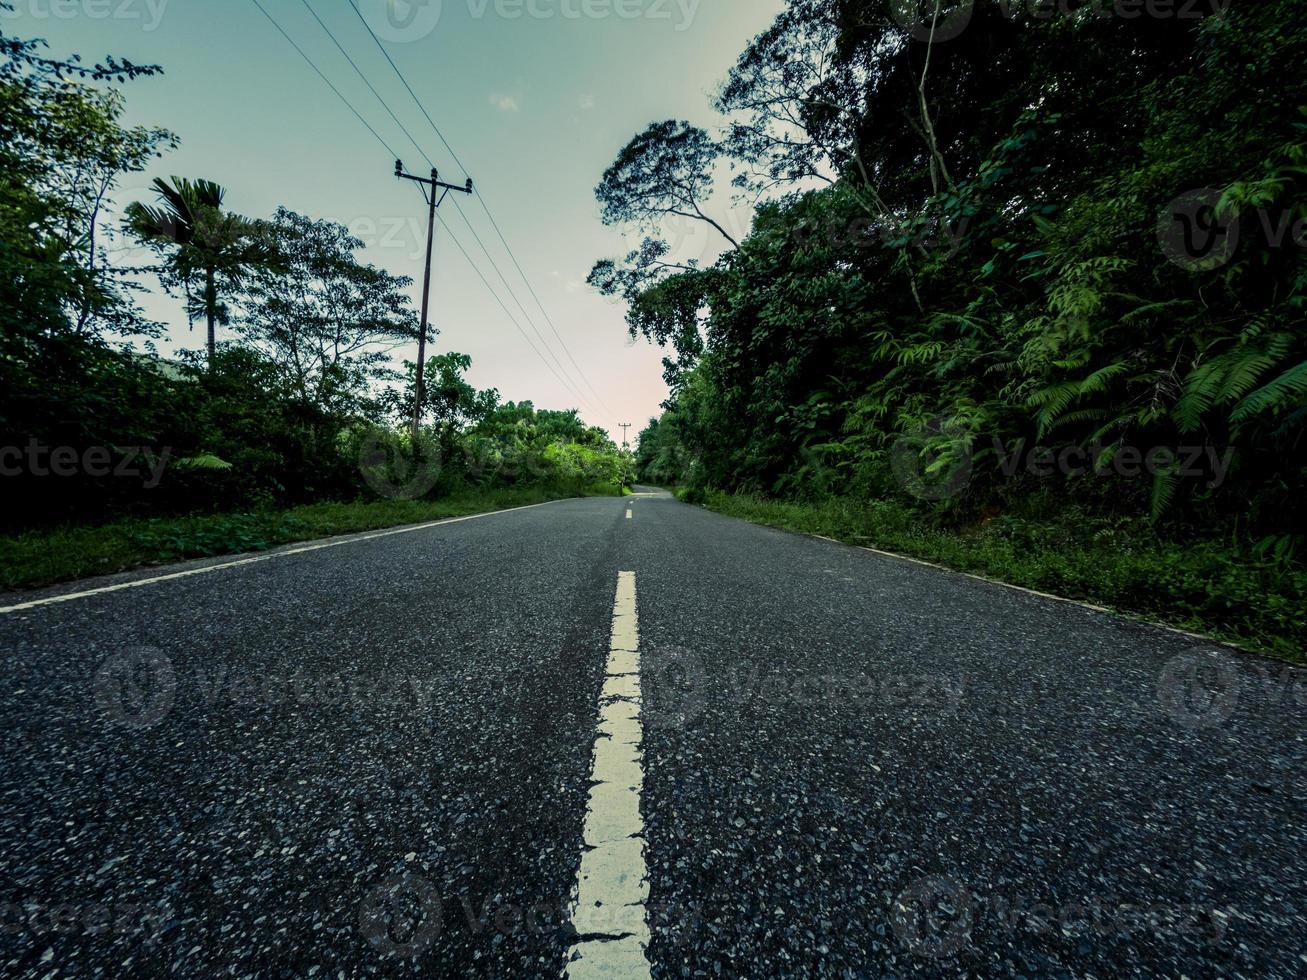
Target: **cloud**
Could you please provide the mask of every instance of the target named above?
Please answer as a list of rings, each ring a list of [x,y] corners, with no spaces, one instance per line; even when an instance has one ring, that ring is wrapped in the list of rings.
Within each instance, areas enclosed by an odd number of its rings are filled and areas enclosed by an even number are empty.
[[[490,103],[502,112],[511,112],[515,113],[520,111],[520,106],[516,98],[510,95],[496,94],[490,95]]]
[[[582,94],[579,99],[579,107],[583,110],[590,110],[595,108],[596,102],[596,97],[592,94]]]

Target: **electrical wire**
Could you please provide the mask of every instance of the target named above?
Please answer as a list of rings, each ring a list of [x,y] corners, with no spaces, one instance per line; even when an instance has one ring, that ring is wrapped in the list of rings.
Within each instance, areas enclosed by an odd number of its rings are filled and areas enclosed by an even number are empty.
[[[481,238],[460,207],[458,212],[464,223],[511,297],[532,330],[553,359],[558,368],[566,374],[566,369],[557,356],[549,346],[545,338],[506,279],[486,247]],[[583,400],[588,401],[585,395],[573,385],[572,390],[575,395]]]
[[[391,159],[398,159],[399,155],[330,80],[278,22],[268,12],[258,0],[250,0],[254,5],[294,49],[316,74],[390,155]],[[477,267],[443,218],[437,212],[437,218],[456,246],[473,267],[491,295],[504,311],[520,334],[546,367],[565,388],[585,400],[540,352]]]
[[[586,376],[544,306],[528,278],[522,269],[513,251],[479,191],[476,196],[498,237],[548,325],[579,375],[607,412],[611,414],[602,398]]]
[[[570,349],[540,300],[507,241],[478,187],[475,195],[517,271],[578,375],[599,401],[605,412],[612,413],[577,362]],[[425,107],[423,103],[361,12],[355,0],[347,0],[350,6],[445,148],[466,177],[468,170]],[[455,201],[456,207],[462,212],[461,206]]]
[[[393,157],[397,159],[398,155],[345,97],[273,17],[268,12],[258,0],[250,0],[254,4],[300,55],[319,77],[338,97],[361,123]]]
[[[433,170],[436,166],[428,155],[422,149],[364,73],[338,40],[334,34],[313,8],[308,0],[301,0],[301,2],[362,80],[390,117],[405,135],[405,136]]]
[[[531,340],[529,336],[485,277],[481,270],[459,241],[441,215],[437,211],[437,219],[468,263],[483,283],[526,342],[551,372],[557,380],[579,397],[582,397],[553,367]]]

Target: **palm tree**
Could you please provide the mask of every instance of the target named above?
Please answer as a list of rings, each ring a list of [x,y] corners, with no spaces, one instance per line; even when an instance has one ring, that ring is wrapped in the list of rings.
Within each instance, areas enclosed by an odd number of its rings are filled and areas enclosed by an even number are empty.
[[[185,289],[188,321],[204,315],[208,324],[207,349],[209,369],[214,367],[217,323],[228,321],[227,305],[219,298],[219,286],[238,288],[246,274],[255,267],[268,264],[274,251],[260,238],[262,223],[222,210],[226,190],[215,182],[172,177],[169,181],[157,178],[153,183],[160,204],[153,206],[134,201],[126,210],[128,226],[139,238],[166,254],[164,274]]]

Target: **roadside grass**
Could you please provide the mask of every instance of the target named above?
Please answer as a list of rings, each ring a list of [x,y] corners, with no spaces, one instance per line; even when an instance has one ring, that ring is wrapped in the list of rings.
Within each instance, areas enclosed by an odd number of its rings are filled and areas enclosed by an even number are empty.
[[[1004,516],[971,528],[943,528],[905,505],[889,500],[858,501],[837,498],[818,503],[790,503],[695,489],[677,496],[712,510],[758,524],[821,535],[851,544],[878,548],[1071,599],[1082,600],[1164,624],[1212,636],[1294,662],[1304,662],[1307,649],[1307,573],[1299,567],[1235,552],[1228,542],[1209,539],[1177,541],[1163,539],[1142,522],[1116,523],[1077,517],[1055,523]]]
[[[349,503],[325,502],[288,509],[167,518],[131,519],[95,527],[73,527],[0,537],[0,590],[22,589],[183,560],[265,550],[284,544],[493,511],[579,496],[615,496],[618,490],[604,487],[532,487],[463,493],[432,501],[381,500]]]

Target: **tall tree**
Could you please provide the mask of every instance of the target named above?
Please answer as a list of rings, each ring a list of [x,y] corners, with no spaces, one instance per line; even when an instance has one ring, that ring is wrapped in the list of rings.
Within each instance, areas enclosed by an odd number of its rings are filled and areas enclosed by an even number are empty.
[[[733,250],[740,244],[705,208],[714,190],[714,172],[722,150],[707,132],[684,121],[668,120],[652,124],[629,142],[603,176],[595,192],[605,224],[631,224],[659,236],[665,233],[663,223],[674,218],[703,223],[716,231]],[[605,295],[623,297],[628,305],[627,321],[633,338],[642,334],[658,343],[673,342],[681,356],[680,362],[666,361],[667,378],[673,385],[701,349],[700,318],[713,277],[696,259],[678,260],[664,237],[648,237],[622,260],[602,259],[592,269],[587,281]]]
[[[142,172],[152,159],[177,146],[177,136],[160,127],[124,127],[121,123],[126,101],[119,91],[67,85],[58,93],[54,116],[59,125],[79,134],[68,155],[53,157],[42,181],[62,203],[63,237],[91,280],[101,287],[99,294],[87,294],[70,313],[76,332],[109,328],[121,333],[138,331],[139,325],[133,317],[122,317],[122,291],[133,271],[112,268],[105,245],[112,242],[119,232],[101,220],[115,189],[125,174]]]
[[[215,182],[172,177],[170,181],[159,178],[153,181],[159,203],[153,206],[134,201],[127,209],[128,226],[143,241],[159,250],[165,257],[163,272],[165,280],[181,286],[186,294],[188,320],[202,315],[207,321],[207,354],[210,367],[214,365],[216,346],[216,325],[229,322],[229,309],[221,294],[239,289],[249,272],[271,261],[275,252],[261,236],[259,222],[222,210],[226,190]]]

